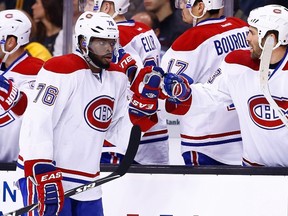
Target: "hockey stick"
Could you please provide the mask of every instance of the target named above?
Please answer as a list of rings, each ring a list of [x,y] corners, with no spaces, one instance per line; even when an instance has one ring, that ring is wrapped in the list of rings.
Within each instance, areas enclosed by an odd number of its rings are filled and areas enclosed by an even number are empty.
[[[284,125],[288,127],[288,120],[275,101],[272,97],[270,92],[268,83],[269,77],[269,66],[272,54],[274,44],[274,40],[272,36],[268,36],[266,40],[264,45],[260,63],[260,87],[264,95],[264,96],[270,105],[272,109],[276,111],[277,112],[279,117],[284,124]]]
[[[128,170],[130,166],[133,162],[140,142],[141,136],[141,130],[139,126],[138,125],[134,125],[131,130],[128,147],[125,155],[122,161],[116,170],[107,176],[96,180],[69,190],[65,192],[64,197],[66,198],[86,191],[113,180],[118,178],[124,175]],[[36,203],[19,209],[9,213],[2,215],[5,216],[19,216],[22,214],[26,213],[35,209],[38,207],[38,203]]]

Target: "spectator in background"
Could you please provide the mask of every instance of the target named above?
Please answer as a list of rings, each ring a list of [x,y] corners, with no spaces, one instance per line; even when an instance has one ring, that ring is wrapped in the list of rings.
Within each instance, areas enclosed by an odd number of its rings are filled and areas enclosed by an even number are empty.
[[[143,0],[130,0],[130,5],[129,5],[127,13],[125,13],[126,20],[127,19],[131,19],[133,15],[139,12],[144,11],[145,11],[144,4],[143,5]]]
[[[35,36],[32,40],[42,44],[48,49],[53,56],[58,56],[63,54],[63,46],[54,46],[56,42],[58,44],[63,44],[63,33],[62,29],[63,11],[63,0],[36,0],[35,4],[32,6],[33,14],[33,19],[36,23],[36,32]]]
[[[1,10],[10,9],[16,9],[23,10],[29,14],[31,17],[32,15],[32,11],[31,7],[35,2],[35,0],[0,0]]]
[[[158,37],[161,44],[161,47],[162,51],[166,51],[172,44],[177,37],[181,35],[184,31],[188,29],[192,25],[187,24],[182,21],[181,12],[181,11],[175,9],[174,4],[174,0],[144,0],[144,6],[146,10],[156,14],[159,20],[160,24],[160,33],[159,37]]]
[[[52,57],[51,53],[49,51],[45,46],[38,42],[30,42],[25,46],[25,50],[27,51],[29,55],[40,59],[44,61],[46,61]],[[36,34],[36,24],[31,16],[27,12],[23,11],[29,19],[32,25],[31,30],[30,38],[29,41],[32,41]]]
[[[236,10],[235,15],[235,16],[240,18],[246,21],[249,14],[251,10],[255,9],[255,8],[271,4],[276,4],[281,5],[287,8],[288,8],[288,1],[286,0],[252,0],[254,1],[248,0],[236,0],[234,1],[235,7],[239,10]]]
[[[160,31],[160,23],[158,18],[154,13],[147,11],[141,11],[143,12],[139,12],[133,15],[131,18],[132,19],[137,22],[140,22],[145,24],[154,30],[156,36],[159,37]]]

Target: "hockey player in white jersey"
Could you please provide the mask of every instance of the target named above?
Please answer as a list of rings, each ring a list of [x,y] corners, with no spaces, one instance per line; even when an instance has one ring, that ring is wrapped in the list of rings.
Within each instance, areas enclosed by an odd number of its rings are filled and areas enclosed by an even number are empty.
[[[19,152],[19,135],[22,119],[22,115],[26,108],[28,100],[27,95],[29,98],[29,93],[33,88],[36,76],[43,63],[42,61],[36,58],[30,57],[23,47],[29,43],[29,39],[32,25],[28,17],[21,10],[5,10],[0,12],[0,36],[1,40],[0,53],[0,60],[1,64],[0,73],[0,162],[14,162],[17,160]]]
[[[215,75],[211,80],[212,85],[206,84],[198,84],[186,85],[179,75],[169,74],[165,77],[165,89],[172,98],[177,98],[184,101],[176,105],[167,101],[167,107],[174,111],[178,109],[185,109],[188,116],[191,110],[198,110],[202,107],[210,107],[222,103],[228,104],[233,103],[238,114],[241,128],[241,133],[243,141],[243,164],[250,166],[288,166],[288,142],[286,138],[288,134],[287,122],[288,94],[287,82],[288,78],[288,12],[287,8],[277,5],[269,5],[252,10],[248,18],[249,28],[249,32],[247,39],[250,49],[249,51],[243,50],[234,51],[228,54]],[[267,72],[268,85],[272,98],[275,102],[276,106],[267,99],[268,97],[261,88],[263,81],[261,78],[263,71],[259,69],[267,62],[259,60],[267,57],[266,52],[270,53],[268,48],[263,51],[264,42],[274,40],[271,47],[272,57],[268,57]],[[282,115],[277,113],[278,108]],[[283,115],[283,119],[279,117]],[[218,124],[222,124],[219,120]]]
[[[166,52],[163,57],[161,63],[161,67],[167,72],[175,73],[181,77],[188,83],[202,83],[209,82],[208,78],[216,71],[224,57],[233,50],[242,49],[248,49],[248,45],[246,42],[246,37],[248,33],[248,24],[238,18],[221,16],[221,10],[224,6],[223,0],[175,0],[175,6],[182,9],[183,20],[193,25],[193,26],[176,39],[172,45]],[[172,113],[180,116],[181,148],[182,156],[186,165],[241,165],[242,142],[239,123],[236,112],[232,104],[226,105],[219,104],[218,106],[209,107],[209,109],[203,110],[201,115],[195,115],[191,109],[184,117],[180,111]]]
[[[111,63],[112,53],[116,50],[119,33],[116,23],[109,15],[102,13],[84,12],[78,19],[75,26],[76,42],[78,49],[74,53],[49,59],[44,65],[38,74],[33,94],[34,98],[33,103],[29,103],[23,119],[20,137],[20,154],[18,162],[18,171],[25,176],[18,181],[25,205],[29,205],[38,201],[40,206],[33,213],[46,216],[52,215],[103,216],[103,210],[101,197],[102,193],[100,187],[64,199],[64,191],[95,180],[99,178],[101,152],[104,140],[112,132],[115,125],[120,124],[127,110],[127,82],[126,67],[122,68],[118,65]],[[144,121],[149,124],[150,118],[157,110],[157,98],[145,100],[156,105],[146,110],[145,106],[140,108],[131,104],[130,108],[132,121],[137,123]],[[150,88],[159,91],[160,79],[156,76],[157,80],[152,83],[154,76],[149,76],[151,82],[144,87],[143,91],[151,84]],[[145,104],[142,93],[133,96],[136,104]],[[131,128],[127,127],[125,133],[129,133]],[[140,125],[142,132],[146,130]],[[151,74],[152,70],[146,72]],[[150,121],[152,127],[154,122]]]
[[[125,52],[130,54],[137,62],[138,71],[142,68],[148,66],[160,66],[160,59],[161,45],[154,31],[149,27],[142,23],[131,20],[126,20],[125,15],[129,6],[129,0],[91,0],[87,5],[87,10],[99,11],[104,12],[112,16],[116,22],[118,26],[120,34],[119,41]],[[144,164],[168,164],[169,160],[168,131],[165,117],[164,110],[160,108],[157,113],[158,117],[158,123],[152,128],[146,132],[142,138],[135,160],[137,163]],[[115,147],[115,143],[106,140],[103,151],[102,162],[105,163],[119,163],[125,152],[126,146]],[[129,123],[128,112],[126,118],[128,125]],[[122,137],[114,138],[114,139],[118,140]],[[162,101],[158,102],[162,104]],[[123,142],[119,142],[124,144]]]

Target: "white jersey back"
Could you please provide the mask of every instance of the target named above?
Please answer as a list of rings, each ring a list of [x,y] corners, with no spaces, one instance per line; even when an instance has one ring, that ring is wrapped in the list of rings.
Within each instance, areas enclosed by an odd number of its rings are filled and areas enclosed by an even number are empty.
[[[19,138],[20,128],[22,120],[22,116],[15,115],[12,111],[4,112],[2,109],[0,112],[0,162],[12,162],[17,160],[19,152]],[[12,80],[19,90],[23,92],[27,95],[28,101],[30,98],[30,93],[34,86],[37,74],[43,64],[42,60],[36,59],[38,58],[31,57],[25,52],[14,62],[5,71],[1,71],[1,74],[7,79]]]
[[[172,45],[164,55],[161,62],[161,66],[165,71],[175,73],[186,77],[189,83],[203,83],[207,82],[209,78],[218,68],[221,62],[227,54],[234,50],[241,49],[248,49],[248,45],[246,42],[246,37],[248,33],[248,28],[245,22],[237,18],[230,18],[222,17],[217,19],[209,19],[199,22],[196,26],[189,29],[180,36]],[[209,156],[225,164],[237,165],[241,164],[242,143],[241,142],[240,128],[236,112],[232,105],[227,106],[219,105],[212,107],[202,109],[202,115],[196,114],[191,110],[184,117],[180,117],[181,138],[182,152],[193,151],[200,152]]]
[[[144,24],[139,22],[135,22],[134,20],[129,20],[122,22],[117,22],[118,27],[120,34],[119,40],[121,45],[127,53],[129,53],[134,58],[136,58],[136,63],[139,58],[143,66],[138,68],[142,68],[144,66],[160,66],[160,59],[161,45],[158,39],[153,30]]]
[[[50,59],[44,65],[38,75],[34,92],[34,102],[29,104],[24,116],[20,137],[20,157],[19,164],[26,160],[37,159],[49,159],[55,161],[57,166],[63,173],[63,187],[67,190],[84,183],[93,181],[99,177],[100,168],[99,163],[104,140],[109,133],[111,127],[121,121],[127,108],[127,78],[124,72],[120,72],[117,65],[111,64],[109,70],[102,70],[101,75],[92,73],[86,62],[79,53],[75,53]],[[101,198],[101,190],[98,186],[97,188],[75,196],[74,198],[82,200],[89,200]],[[125,132],[130,134],[130,129]]]

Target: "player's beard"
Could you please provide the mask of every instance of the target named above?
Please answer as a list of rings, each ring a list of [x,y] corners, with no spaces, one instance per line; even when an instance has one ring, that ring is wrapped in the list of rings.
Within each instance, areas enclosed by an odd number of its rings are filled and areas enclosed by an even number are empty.
[[[105,59],[105,54],[104,56],[100,55],[102,56],[92,53],[94,52],[89,51],[88,55],[90,59],[91,59],[94,64],[100,68],[104,69],[108,69],[110,66],[110,62],[107,62],[106,64]],[[102,59],[104,60],[101,60]]]
[[[250,55],[252,59],[260,59],[260,58],[262,51],[262,50],[258,44],[254,46],[253,46],[250,44],[249,43],[251,50],[252,48],[251,53]]]

